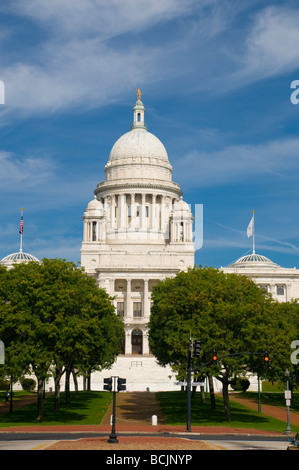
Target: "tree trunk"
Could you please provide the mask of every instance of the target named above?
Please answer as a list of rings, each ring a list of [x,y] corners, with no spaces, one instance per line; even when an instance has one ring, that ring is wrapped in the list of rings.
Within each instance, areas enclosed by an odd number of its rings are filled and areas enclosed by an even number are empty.
[[[44,387],[44,379],[42,378],[37,378],[38,386],[37,396],[38,410],[38,415],[37,420],[41,421],[44,417],[44,393],[43,395]]]
[[[212,410],[216,410],[216,403],[214,389],[213,378],[214,377],[209,375],[208,378],[209,388],[210,396],[211,408]]]
[[[75,391],[75,395],[77,398],[78,394],[78,385],[77,374],[75,370],[73,368],[72,370],[72,374],[74,383]]]
[[[55,391],[54,406],[54,410],[57,411],[60,409],[60,382],[61,378],[64,373],[63,367],[59,367],[61,368],[56,368],[55,373],[55,380],[54,378],[55,386]]]
[[[13,410],[13,375],[11,375],[10,382],[10,409],[9,409],[11,413]]]
[[[228,389],[229,383],[227,380],[223,380],[222,384],[223,388],[223,399],[225,411],[225,420],[227,421],[231,421],[231,417],[229,399],[229,394]]]
[[[205,403],[205,395],[204,386],[200,386],[201,396],[201,402],[204,403]]]
[[[88,371],[87,380],[87,390],[90,391],[91,391],[91,371]]]
[[[71,371],[69,367],[67,367],[65,373],[66,373],[65,382],[65,400],[66,404],[69,404],[70,402],[70,375]]]

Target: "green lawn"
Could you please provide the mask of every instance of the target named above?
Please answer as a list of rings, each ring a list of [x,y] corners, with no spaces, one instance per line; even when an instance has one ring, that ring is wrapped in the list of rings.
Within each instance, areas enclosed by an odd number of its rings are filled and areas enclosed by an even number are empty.
[[[53,395],[46,397],[44,404],[44,421],[37,421],[37,404],[33,403],[22,408],[13,410],[13,412],[0,415],[0,427],[13,426],[42,425],[61,425],[63,424],[74,425],[78,424],[83,425],[95,425],[100,424],[103,417],[112,399],[112,394],[107,392],[99,392],[93,391],[89,392],[79,392],[78,397],[75,397],[75,394],[71,392],[71,404],[65,405],[64,393],[61,393],[60,410],[55,412],[54,409],[54,399]]]
[[[45,416],[44,420],[40,422],[36,420],[37,414],[37,406],[36,402],[20,409],[16,409],[11,413],[0,416],[0,427],[13,426],[42,425],[99,425],[112,399],[112,394],[107,392],[101,392],[93,391],[91,392],[79,392],[77,399],[74,393],[71,393],[71,403],[67,406],[64,401],[64,393],[61,393],[61,404],[60,411],[55,412],[54,409],[53,395],[46,398],[44,408],[45,412]],[[201,403],[200,395],[198,392],[192,400],[192,425],[209,426],[223,426],[275,431],[284,432],[286,428],[286,423],[269,417],[263,414],[236,403],[231,400],[231,409],[232,421],[228,422],[224,420],[224,409],[221,395],[216,395],[217,410],[212,413],[209,400],[209,394],[206,394],[206,403]],[[157,396],[162,408],[168,424],[173,425],[186,425],[186,393],[180,391],[176,392],[158,392]],[[292,432],[299,432],[299,426],[295,426],[291,425]],[[272,400],[275,394],[267,394],[272,396]]]
[[[192,425],[205,426],[225,426],[243,428],[252,428],[262,430],[268,430],[284,432],[286,428],[286,423],[267,416],[230,400],[231,412],[231,422],[224,421],[225,414],[222,397],[216,394],[216,410],[211,412],[209,394],[206,394],[206,403],[201,403],[200,395],[198,392],[192,400]],[[159,392],[157,395],[168,425],[179,425],[186,424],[186,393],[180,391],[176,392]],[[299,426],[291,426],[292,431],[299,432]]]

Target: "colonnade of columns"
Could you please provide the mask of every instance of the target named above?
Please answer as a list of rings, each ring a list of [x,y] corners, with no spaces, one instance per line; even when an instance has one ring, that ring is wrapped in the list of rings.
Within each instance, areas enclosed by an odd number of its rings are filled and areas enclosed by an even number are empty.
[[[142,192],[143,193],[125,193],[108,195],[100,199],[103,209],[99,215],[89,215],[88,212],[84,218],[84,241],[89,242],[102,242],[112,235],[117,233],[144,232],[156,234],[158,233],[163,234],[163,238],[173,241],[178,241],[187,242],[192,241],[192,218],[176,214],[172,221],[171,218],[175,198],[168,195]]]
[[[107,211],[109,215],[110,225],[111,229],[135,229],[137,228],[142,229],[161,230],[165,221],[165,216],[166,210],[171,210],[171,199],[163,195],[143,193],[137,193],[133,192],[128,194],[115,194],[104,198],[104,207],[107,207]]]

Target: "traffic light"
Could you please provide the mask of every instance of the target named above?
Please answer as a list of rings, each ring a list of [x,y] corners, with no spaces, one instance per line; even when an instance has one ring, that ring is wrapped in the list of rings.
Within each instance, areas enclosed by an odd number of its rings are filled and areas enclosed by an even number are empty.
[[[201,348],[201,342],[199,340],[195,340],[194,343],[193,356],[195,357],[199,357]]]
[[[217,363],[218,358],[217,353],[214,349],[212,356],[212,364],[216,365]]]
[[[123,391],[127,390],[126,389],[126,379],[122,378],[118,378],[118,392]]]
[[[264,365],[267,366],[269,365],[270,361],[268,352],[265,352],[264,355]]]
[[[112,390],[112,378],[104,378],[104,390],[111,392]]]

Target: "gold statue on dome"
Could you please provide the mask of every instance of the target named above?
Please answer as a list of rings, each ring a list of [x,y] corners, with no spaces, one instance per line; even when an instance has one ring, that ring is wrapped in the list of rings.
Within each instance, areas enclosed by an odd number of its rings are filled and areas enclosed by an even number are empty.
[[[135,87],[135,89],[137,93],[137,100],[139,100],[140,102],[141,98],[141,92],[139,88],[137,90]]]

